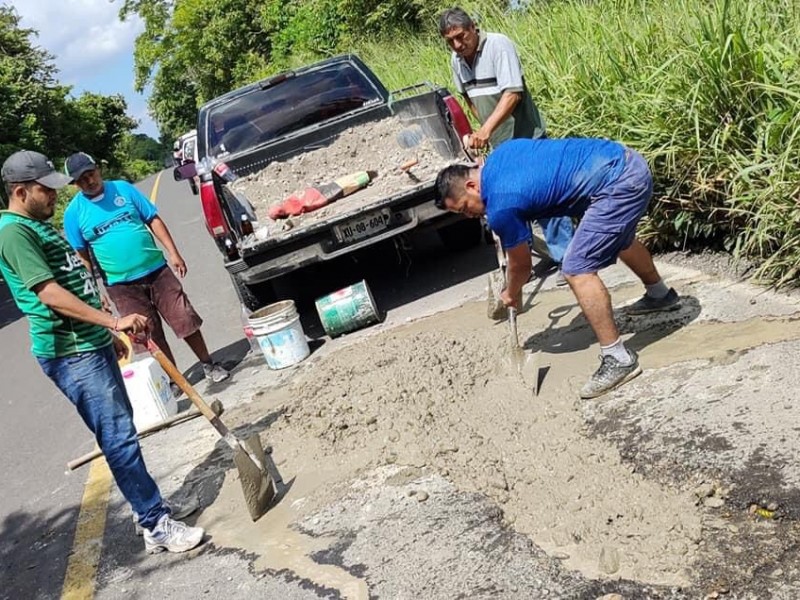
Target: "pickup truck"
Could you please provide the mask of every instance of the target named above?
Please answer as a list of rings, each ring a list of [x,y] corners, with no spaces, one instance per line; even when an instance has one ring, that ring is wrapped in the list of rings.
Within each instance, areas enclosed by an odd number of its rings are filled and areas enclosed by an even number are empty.
[[[254,176],[275,161],[288,161],[332,144],[349,129],[386,119],[398,119],[434,148],[444,162],[468,159],[460,140],[472,128],[455,98],[444,88],[425,83],[390,93],[358,56],[342,55],[277,75],[230,92],[203,105],[198,111],[197,134],[198,164],[189,163],[175,169],[176,180],[199,176],[201,204],[207,228],[217,245],[242,303],[252,311],[275,300],[272,283],[278,278],[307,266],[342,256],[422,227],[435,227],[447,247],[464,247],[481,242],[481,223],[436,209],[433,202],[435,173],[389,193],[371,194],[367,203],[349,197],[339,201],[325,218],[293,219],[290,227],[271,227],[269,235],[252,234],[246,227],[268,221],[266,209],[255,212],[254,205],[238,188],[235,180]]]

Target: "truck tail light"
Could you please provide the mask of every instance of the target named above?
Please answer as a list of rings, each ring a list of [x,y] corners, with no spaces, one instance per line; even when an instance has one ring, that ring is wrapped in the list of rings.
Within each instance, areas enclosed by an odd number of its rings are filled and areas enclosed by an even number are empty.
[[[456,98],[451,95],[444,96],[443,100],[450,114],[453,126],[459,137],[460,138],[467,134],[472,133],[472,128],[468,120],[466,115],[462,109]]]
[[[230,232],[227,224],[219,201],[216,193],[213,180],[201,182],[200,195],[202,208],[207,228],[212,237],[218,238]]]

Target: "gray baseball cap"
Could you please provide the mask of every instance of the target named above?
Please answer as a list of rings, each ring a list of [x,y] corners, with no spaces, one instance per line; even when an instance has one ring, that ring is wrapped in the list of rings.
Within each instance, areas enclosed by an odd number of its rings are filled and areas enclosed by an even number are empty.
[[[94,159],[89,155],[83,152],[78,152],[69,156],[65,162],[65,171],[70,178],[70,182],[73,183],[84,173],[96,169],[97,165]]]
[[[7,183],[24,183],[34,181],[46,187],[53,189],[59,189],[70,183],[69,177],[57,172],[52,162],[43,154],[33,151],[22,150],[15,153],[6,159],[2,167],[2,179]]]

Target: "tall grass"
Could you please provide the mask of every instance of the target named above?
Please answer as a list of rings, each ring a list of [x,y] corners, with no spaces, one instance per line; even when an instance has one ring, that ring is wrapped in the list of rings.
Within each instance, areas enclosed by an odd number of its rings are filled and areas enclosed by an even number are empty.
[[[656,177],[656,193],[651,210],[639,231],[652,247],[661,249],[718,246],[758,261],[760,276],[777,284],[794,283],[800,262],[800,0],[531,0],[524,10],[501,11],[495,3],[464,5],[479,15],[482,29],[508,34],[518,46],[529,88],[546,117],[550,135],[617,138],[647,156]],[[448,49],[434,32],[422,37],[397,37],[362,44],[357,50],[391,88],[426,80],[450,86]]]

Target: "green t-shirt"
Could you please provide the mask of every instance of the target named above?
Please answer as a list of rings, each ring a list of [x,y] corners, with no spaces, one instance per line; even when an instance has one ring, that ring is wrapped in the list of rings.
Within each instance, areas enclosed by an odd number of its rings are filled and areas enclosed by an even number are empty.
[[[45,358],[58,358],[103,348],[112,342],[110,331],[105,328],[58,314],[40,301],[33,288],[44,281],[53,280],[86,303],[100,309],[99,294],[94,281],[70,246],[51,224],[31,219],[9,211],[0,211],[0,270],[19,308],[28,317],[33,356]]]

